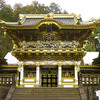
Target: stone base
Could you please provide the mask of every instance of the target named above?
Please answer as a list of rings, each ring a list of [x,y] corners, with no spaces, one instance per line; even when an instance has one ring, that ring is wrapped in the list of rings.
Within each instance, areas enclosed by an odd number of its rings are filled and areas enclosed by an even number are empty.
[[[36,85],[33,87],[40,87],[40,85]]]
[[[62,85],[58,85],[58,87],[62,87]]]

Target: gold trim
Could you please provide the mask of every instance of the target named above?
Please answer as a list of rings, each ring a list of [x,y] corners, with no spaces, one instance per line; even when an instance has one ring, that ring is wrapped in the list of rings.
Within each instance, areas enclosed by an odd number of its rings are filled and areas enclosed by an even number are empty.
[[[36,83],[36,78],[23,78],[23,82],[26,83]],[[25,79],[34,79],[34,81],[33,82],[27,81],[29,82],[25,82]]]
[[[45,24],[50,25],[50,24],[54,24],[60,28],[58,29],[94,29],[95,26],[96,28],[97,23],[93,23],[88,25],[63,25],[58,22],[58,21],[50,19],[45,19],[43,20],[42,20],[36,24],[34,25],[15,25],[17,26],[12,25],[8,25],[5,23],[2,24],[2,27],[8,29],[16,29],[14,30],[23,29],[38,29],[41,25]]]
[[[48,16],[46,15],[50,15],[51,18],[51,16],[54,17],[73,17],[80,18],[80,13],[79,15],[73,14],[19,14],[19,18],[22,19],[25,17],[27,18],[31,17],[35,18],[33,17],[40,17],[44,18]]]
[[[62,78],[62,83],[75,83],[75,78]],[[64,82],[64,79],[72,79],[74,81],[72,82]]]
[[[63,87],[62,83],[60,86],[58,83],[57,87]]]
[[[0,66],[3,67],[19,67],[17,66],[12,66],[14,65],[8,66],[4,65],[6,66]]]
[[[86,65],[88,66],[78,66],[81,67],[100,67],[100,66],[92,66]]]
[[[80,87],[78,85],[74,84],[63,84],[62,87],[67,88],[63,86],[66,85],[68,86],[71,85],[74,87],[72,88]]]
[[[74,88],[79,87],[78,85],[74,84],[73,86]]]
[[[33,50],[29,51],[31,50],[27,51],[22,50],[20,51],[11,51],[12,55],[14,54],[12,53],[19,53],[17,52],[22,53],[45,53],[43,52],[50,53],[61,53],[59,52],[64,53],[86,53],[86,51],[66,51],[68,50],[64,51],[39,51],[35,50],[37,51],[31,51]]]

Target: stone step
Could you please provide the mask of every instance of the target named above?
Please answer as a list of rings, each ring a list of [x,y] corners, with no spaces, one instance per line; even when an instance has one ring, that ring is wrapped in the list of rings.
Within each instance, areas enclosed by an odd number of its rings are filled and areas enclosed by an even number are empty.
[[[79,90],[75,90],[71,89],[70,90],[68,89],[65,90],[61,89],[56,89],[58,90],[52,89],[53,90],[49,89],[30,89],[30,90],[26,89],[16,89],[17,92],[17,90],[20,91],[25,91],[23,90],[28,91],[32,91],[32,90],[35,91],[59,91],[57,90],[64,91],[71,91],[74,90],[72,91],[77,91]]]
[[[72,94],[70,95],[74,94],[73,95],[81,94],[79,92],[77,93],[69,92],[71,93],[67,92],[62,92],[64,93],[58,92],[57,93],[53,92],[49,93],[51,92],[48,93],[48,92],[43,93],[45,92],[41,93],[37,92],[29,93],[24,93],[26,92],[20,93],[18,92],[17,94],[15,91],[14,95],[21,95],[19,94],[24,95],[36,95],[41,94],[39,95],[43,94],[47,94],[47,95],[51,94],[55,95],[57,94],[61,95],[59,94],[67,95]]]
[[[43,96],[48,97],[52,97],[50,96],[55,97],[71,97],[71,98],[75,97],[79,97],[79,95],[70,95],[72,94],[68,95],[62,95],[64,94],[56,95],[51,95],[53,94],[49,95],[45,94],[47,95],[13,95],[13,97],[19,96],[18,97],[18,98],[21,97],[19,98],[28,97],[45,97]]]
[[[33,90],[37,89],[36,90],[46,89],[49,90],[47,89],[53,90],[51,89],[59,90],[57,89],[64,90],[78,90],[80,88],[52,88],[54,87],[46,88],[44,87],[40,88],[29,88],[25,87],[27,88],[23,87],[25,88],[21,87],[19,87],[15,89],[20,89],[24,90],[28,89],[26,90],[35,89]]]
[[[79,88],[16,88],[11,99],[12,100],[81,100],[81,97],[79,92]]]
[[[12,98],[11,100],[15,99],[19,100],[20,99],[24,100],[25,99],[25,100],[34,99],[39,99],[37,100],[41,99],[39,100],[43,99],[45,100],[52,99],[50,100],[58,99],[62,99],[60,98],[65,99],[71,100],[69,99],[77,100],[77,99],[81,100],[81,98],[79,97],[56,97],[58,96],[53,97],[49,96],[50,97],[43,97],[39,96],[41,97],[28,97],[26,98],[27,97],[23,98],[25,97],[21,98],[16,97],[18,98]]]
[[[63,91],[57,90],[59,91],[24,91],[24,93],[53,93],[51,92],[58,93],[66,93],[64,92],[68,93],[72,93],[72,91]],[[15,93],[20,93],[18,92],[23,93],[23,91],[22,91],[15,91]],[[73,91],[73,93],[79,93],[79,91]]]
[[[45,98],[41,99],[43,98],[39,99],[41,98],[34,98],[28,99],[30,98],[26,99],[28,98],[22,99],[18,99],[14,98],[10,100],[82,100],[79,98],[80,99],[72,98],[65,98],[61,99],[63,98],[58,98],[54,99],[53,97],[53,99],[51,98],[43,99]]]
[[[0,86],[0,100],[4,100],[4,99],[6,96],[10,88],[10,86]]]
[[[33,89],[26,89],[28,88],[21,89],[23,88],[20,88],[16,89],[16,92],[20,92],[18,91],[23,92],[23,91],[26,92],[31,92],[29,91],[35,92],[39,91],[40,92],[51,92],[52,91],[57,92],[58,90],[62,92],[64,91],[64,92],[68,91],[68,92],[72,91],[75,92],[80,91],[76,88],[77,89],[61,89],[57,88],[59,89],[55,89],[47,88],[49,89],[45,88],[42,88],[38,89],[40,88],[35,89],[31,88]]]

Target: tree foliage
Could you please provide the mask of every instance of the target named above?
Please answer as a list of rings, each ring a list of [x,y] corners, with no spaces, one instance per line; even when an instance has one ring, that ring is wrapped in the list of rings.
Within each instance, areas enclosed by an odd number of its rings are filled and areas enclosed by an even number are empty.
[[[19,16],[18,18],[19,14],[19,12],[20,14],[23,6],[21,5],[23,4],[17,3],[14,5],[14,12],[13,13],[14,17],[14,21],[19,20]]]
[[[0,0],[0,11],[5,5],[5,1],[4,0]]]
[[[49,9],[50,7],[50,13],[57,14],[61,14],[62,13],[61,10],[60,6],[57,4],[53,2],[51,3]]]
[[[100,51],[100,42],[99,44],[100,38],[100,23],[96,27],[95,33],[94,31],[94,36],[90,38],[88,43],[85,49],[87,51]],[[99,18],[98,20],[92,17],[89,21],[91,22],[92,21],[99,21],[100,22],[100,20]],[[99,38],[96,38],[97,37]],[[98,48],[98,46],[99,46],[99,47]]]

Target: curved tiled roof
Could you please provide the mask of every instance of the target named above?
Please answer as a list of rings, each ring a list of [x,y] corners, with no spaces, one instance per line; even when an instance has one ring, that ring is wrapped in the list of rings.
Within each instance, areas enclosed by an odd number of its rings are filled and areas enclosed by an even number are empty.
[[[40,21],[44,19],[42,18],[26,18],[26,20],[21,24],[24,25],[34,25],[38,23]]]
[[[50,21],[54,22],[53,21],[59,24],[64,25],[72,25],[77,26],[90,25],[95,23],[93,22],[83,22],[80,16],[77,17],[75,14],[71,15],[67,14],[68,15],[64,14],[66,15],[62,14],[58,15],[60,14],[52,15],[49,16],[49,17],[45,14],[39,14],[41,15],[35,14],[30,15],[32,14],[27,14],[23,15],[25,14],[21,15],[24,16],[20,18],[20,21],[16,22],[3,22],[4,24],[14,26],[22,26],[31,25],[35,25],[39,23],[40,22],[44,22],[42,21],[46,22]]]
[[[80,25],[88,25],[93,24],[93,22],[80,22]]]
[[[29,14],[23,15],[22,14],[20,15],[24,17],[21,18],[22,25],[34,25],[38,23],[43,20],[51,20],[56,21],[61,24],[66,25],[76,25],[78,21],[82,22],[82,21],[81,17],[77,17],[75,14],[69,15],[71,14],[56,14],[52,16],[53,15],[49,15],[53,17],[44,17],[47,16],[46,14],[42,15],[44,14],[40,14],[40,17],[38,14],[34,15],[35,14],[31,14],[27,15]]]
[[[55,20],[61,24],[68,25],[75,25],[76,23],[74,20],[74,18],[54,18],[54,20]]]
[[[48,20],[53,20],[59,22],[60,24],[69,25],[75,25],[76,24],[74,20],[74,18],[53,18],[55,19],[50,19]],[[26,20],[21,24],[24,25],[34,25],[38,23],[42,20],[47,20],[49,19],[39,18],[26,18]]]

